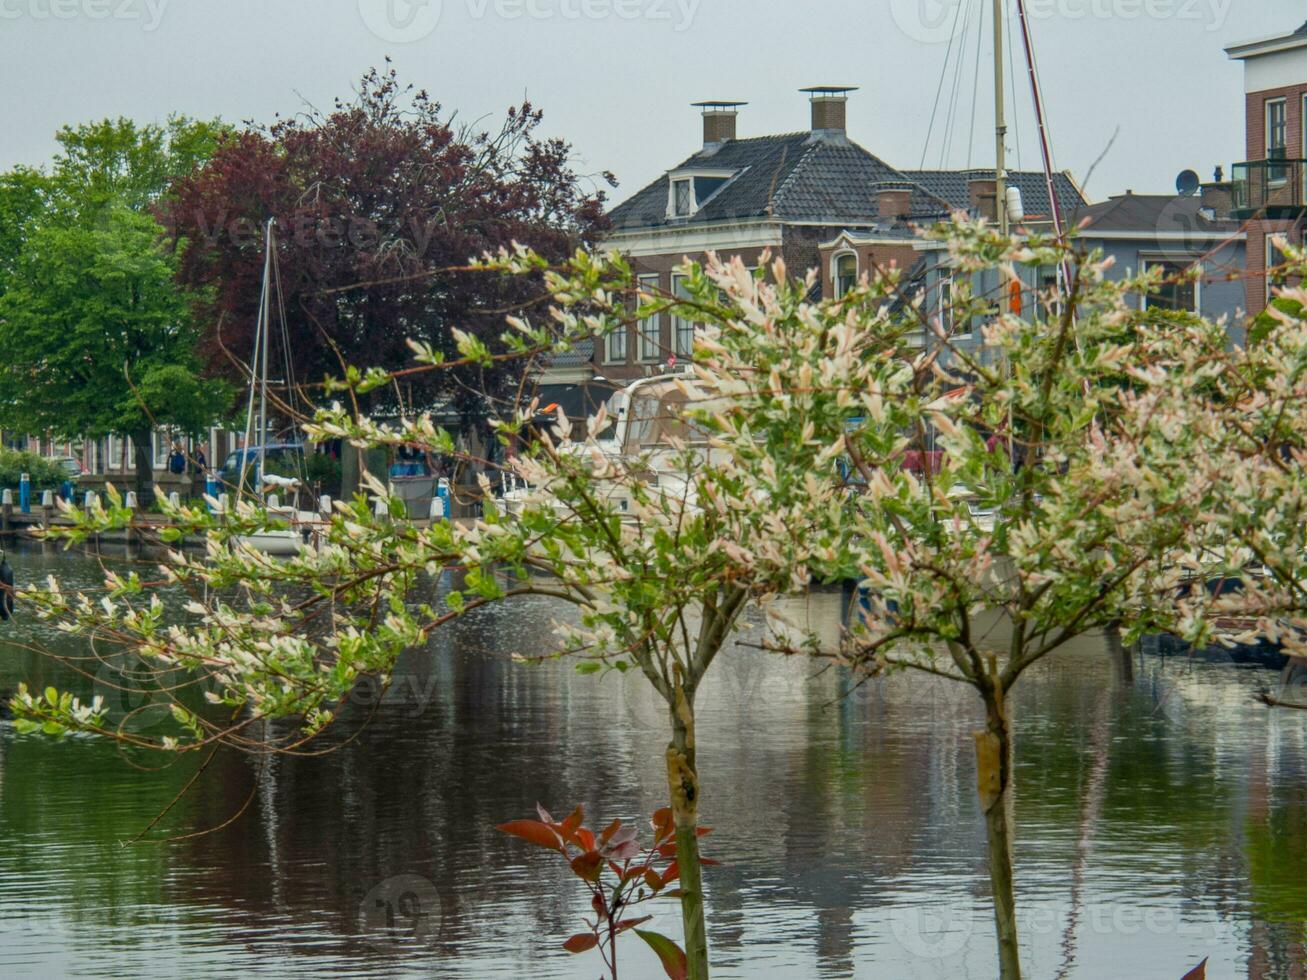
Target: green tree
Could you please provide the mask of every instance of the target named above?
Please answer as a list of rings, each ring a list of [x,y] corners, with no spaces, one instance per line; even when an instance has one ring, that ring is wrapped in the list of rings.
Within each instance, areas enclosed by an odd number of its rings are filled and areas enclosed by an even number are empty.
[[[161,229],[152,219],[122,206],[107,207],[91,228],[73,218],[46,219],[26,240],[0,300],[0,340],[7,353],[0,370],[0,422],[22,431],[50,431],[67,438],[119,434],[134,440],[137,492],[144,507],[153,503],[151,431],[162,426],[196,434],[217,420],[231,407],[231,392],[224,383],[200,380],[187,300],[174,284],[175,259],[161,246]]]
[[[527,443],[509,465],[527,487],[504,513],[488,501],[484,518],[471,525],[416,526],[394,519],[404,508],[375,480],[370,490],[390,508],[380,515],[364,500],[341,506],[314,549],[275,565],[237,540],[270,524],[268,514],[248,505],[221,521],[198,507],[171,510],[183,531],[209,535],[208,553],[173,555],[168,574],[195,597],[183,622],[169,624],[162,600],[137,578],[111,576],[94,595],[66,595],[56,587],[30,595],[49,619],[143,655],[163,673],[186,670],[216,708],[200,715],[178,702],[175,733],[153,740],[119,732],[103,705],[83,705],[56,691],[20,692],[13,709],[26,730],[84,731],[184,753],[219,744],[273,751],[296,749],[330,725],[340,702],[364,675],[390,676],[398,657],[455,617],[484,604],[549,595],[575,608],[557,647],[586,673],[615,669],[645,678],[666,704],[669,737],[661,752],[674,824],[685,959],[664,945],[670,972],[702,980],[710,973],[697,812],[708,785],[699,770],[694,696],[747,606],[806,591],[815,579],[857,579],[867,600],[837,651],[792,627],[774,631],[777,649],[832,659],[863,676],[908,668],[971,685],[986,713],[975,746],[1003,978],[1021,976],[1012,864],[1013,731],[1009,693],[1027,669],[1085,632],[1121,622],[1127,631],[1168,628],[1196,641],[1206,636],[1206,589],[1182,589],[1210,532],[1217,470],[1193,465],[1195,454],[1227,424],[1211,406],[1212,380],[1240,362],[1215,323],[1153,324],[1126,298],[1141,282],[1108,283],[1102,265],[1086,257],[1053,322],[1005,316],[987,323],[983,362],[933,322],[923,349],[920,323],[892,316],[898,275],[878,275],[839,299],[813,304],[781,262],[753,272],[739,262],[686,267],[687,297],[649,296],[621,258],[579,255],[561,271],[523,249],[486,263],[494,272],[543,275],[556,307],[537,321],[515,320],[501,343],[522,356],[598,338],[659,311],[704,324],[692,369],[655,405],[628,404],[620,421],[654,438],[638,452],[618,452],[604,439],[606,412],[568,442],[568,423],[528,439],[533,410],[501,421],[500,432]],[[311,438],[452,452],[452,438],[423,415],[389,427],[332,407],[304,427]],[[1008,241],[979,224],[948,229],[950,254],[964,272],[1056,264],[1068,255],[1066,246]],[[459,584],[438,609],[416,590],[426,577],[457,570]],[[114,509],[80,517],[69,538],[121,526],[131,515]],[[946,452],[939,465],[909,472],[903,456],[935,439]],[[495,356],[476,335],[456,334],[461,364],[484,364]],[[392,382],[384,371],[350,371],[350,394]],[[961,290],[952,323],[983,315],[984,305]],[[417,371],[449,368],[441,353],[419,344]],[[996,611],[1013,625],[1001,649],[986,633]]]
[[[56,206],[84,214],[106,205],[124,206],[143,213],[151,210],[168,195],[175,182],[193,173],[209,159],[229,130],[219,120],[201,121],[174,115],[164,125],[142,124],[123,118],[105,120],[61,128],[56,137],[60,150],[52,162],[50,176]]]

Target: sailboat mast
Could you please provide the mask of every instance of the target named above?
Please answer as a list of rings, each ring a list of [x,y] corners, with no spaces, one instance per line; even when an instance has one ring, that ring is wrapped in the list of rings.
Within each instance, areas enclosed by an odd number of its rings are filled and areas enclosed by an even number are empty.
[[[262,313],[263,335],[261,342],[260,383],[259,440],[259,478],[262,479],[266,453],[267,432],[268,351],[270,336],[270,309],[271,277],[273,257],[273,229],[276,219],[269,219],[266,232],[266,248],[264,277],[266,285],[263,294],[263,309]]]
[[[994,32],[995,103],[996,109],[996,216],[1000,234],[1005,236],[1010,232],[1006,190],[1007,181],[1006,168],[1006,150],[1005,145],[1007,129],[1005,115],[1004,84],[1005,76],[1003,50],[1004,32],[1004,0],[993,0]]]

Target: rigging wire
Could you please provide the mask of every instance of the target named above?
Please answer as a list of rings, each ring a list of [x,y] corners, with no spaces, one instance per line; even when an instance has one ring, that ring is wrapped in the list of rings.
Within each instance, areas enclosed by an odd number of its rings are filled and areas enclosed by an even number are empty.
[[[961,83],[970,29],[970,19],[962,18],[962,32],[958,47],[958,56],[955,62],[949,109],[945,122],[944,142],[941,151],[939,170],[947,169],[947,163],[951,154],[961,95]],[[976,9],[981,9],[978,2]]]
[[[949,44],[944,61],[941,67],[939,81],[933,107],[927,129],[926,138],[918,170],[924,170],[936,121],[956,35],[958,23],[964,5],[960,2],[955,9],[955,13],[953,27],[950,33]]]
[[[975,130],[977,114],[980,101],[980,70],[984,36],[983,23],[983,4],[977,3],[977,9],[980,14],[980,21],[978,25],[976,34],[975,63],[972,92],[972,107],[967,157],[967,170],[971,169],[974,150],[976,145],[975,136]]]

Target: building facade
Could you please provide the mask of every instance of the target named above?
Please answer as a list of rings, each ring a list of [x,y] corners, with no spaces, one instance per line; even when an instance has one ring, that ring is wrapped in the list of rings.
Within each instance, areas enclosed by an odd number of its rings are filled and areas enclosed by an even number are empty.
[[[1225,50],[1231,59],[1243,62],[1245,78],[1246,142],[1244,162],[1235,164],[1233,172],[1233,215],[1247,222],[1247,272],[1245,300],[1248,313],[1255,316],[1265,308],[1271,296],[1273,277],[1267,273],[1282,262],[1274,241],[1281,236],[1297,244],[1303,244],[1304,217],[1307,213],[1307,23],[1293,33],[1231,46]]]
[[[736,132],[743,102],[698,102],[703,124],[703,147],[612,210],[604,247],[623,252],[649,290],[675,296],[682,287],[676,268],[688,260],[703,261],[710,252],[757,267],[767,255],[784,260],[791,277],[817,270],[813,298],[839,295],[875,267],[904,269],[906,281],[918,279],[923,263],[919,232],[959,210],[992,216],[997,208],[993,171],[905,171],[893,167],[848,137],[847,103],[854,88],[821,87],[802,90],[810,102],[811,124],[807,131],[741,139]],[[661,372],[691,355],[695,324],[667,315],[633,323],[594,347],[555,362],[541,380],[550,399],[581,415],[603,397],[586,390],[597,380],[601,387]],[[1031,220],[1052,213],[1043,174],[1012,173],[1008,179],[1022,190]],[[1081,206],[1084,200],[1070,177],[1058,174],[1056,181],[1064,206]]]

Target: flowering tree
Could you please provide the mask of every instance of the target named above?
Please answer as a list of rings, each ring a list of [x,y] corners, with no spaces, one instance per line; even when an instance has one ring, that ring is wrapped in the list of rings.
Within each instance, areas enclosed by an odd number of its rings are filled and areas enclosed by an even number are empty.
[[[666,703],[669,734],[665,763],[689,978],[709,976],[698,814],[702,787],[695,732],[695,694],[746,606],[806,591],[814,580],[859,580],[867,600],[839,650],[777,628],[775,646],[839,661],[866,675],[910,667],[972,685],[986,712],[976,745],[1003,977],[1020,976],[1011,863],[1012,731],[1008,694],[1026,669],[1082,632],[1124,622],[1129,631],[1167,627],[1200,641],[1207,589],[1186,588],[1213,504],[1211,484],[1193,477],[1192,455],[1222,424],[1210,408],[1214,381],[1227,367],[1222,328],[1199,320],[1139,313],[1124,295],[1151,282],[1107,283],[1100,263],[1083,260],[1069,294],[1032,322],[1002,315],[961,287],[951,323],[985,320],[986,357],[967,352],[940,324],[902,316],[897,274],[876,275],[841,299],[809,304],[810,282],[795,281],[781,262],[751,273],[739,261],[687,267],[687,297],[643,294],[624,260],[579,254],[562,270],[522,248],[484,261],[495,274],[543,276],[555,308],[543,321],[514,320],[494,352],[478,334],[455,331],[458,358],[414,342],[418,372],[488,364],[504,350],[526,357],[622,329],[631,318],[666,311],[703,324],[692,369],[646,421],[662,437],[651,445],[617,451],[603,410],[574,441],[561,414],[552,433],[531,425],[534,406],[497,423],[501,437],[522,447],[509,465],[527,488],[504,510],[489,499],[475,524],[411,524],[375,480],[369,489],[390,508],[380,516],[364,498],[339,505],[314,546],[285,561],[242,548],[239,537],[270,525],[269,514],[245,503],[221,520],[202,509],[173,509],[169,536],[207,535],[205,553],[171,552],[161,570],[165,584],[193,596],[180,621],[171,621],[161,596],[137,577],[108,577],[106,595],[66,594],[55,582],[31,596],[45,618],[130,649],[168,675],[177,731],[155,742],[130,733],[103,709],[56,692],[20,693],[13,706],[23,725],[53,733],[80,730],[183,753],[223,744],[262,750],[291,750],[323,731],[352,687],[367,674],[388,678],[398,656],[453,618],[487,603],[550,595],[574,610],[560,623],[557,656],[572,657],[583,672],[631,671],[645,678]],[[385,426],[340,407],[328,407],[304,427],[309,438],[453,452],[451,437],[422,416]],[[951,258],[964,273],[1058,263],[1065,251],[1048,243],[1016,244],[964,222],[949,230]],[[131,514],[111,502],[60,533],[75,538],[128,522]],[[456,570],[461,577],[440,607],[423,599],[422,581]],[[916,476],[903,467],[907,451],[942,447],[943,461]],[[1011,640],[996,650],[979,624],[995,610],[1011,623]],[[391,382],[388,373],[358,371],[338,385],[352,394]],[[180,668],[204,694],[205,707],[174,679]],[[295,726],[262,726],[270,718],[297,720]]]

